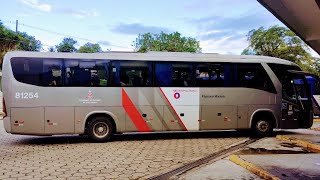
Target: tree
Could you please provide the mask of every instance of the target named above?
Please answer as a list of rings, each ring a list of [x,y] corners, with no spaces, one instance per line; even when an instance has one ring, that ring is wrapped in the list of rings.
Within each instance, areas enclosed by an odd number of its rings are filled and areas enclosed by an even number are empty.
[[[56,48],[57,52],[77,52],[77,49],[73,46],[78,42],[72,38],[64,38],[60,44],[56,45]]]
[[[17,48],[18,50],[29,51],[40,51],[42,47],[41,43],[38,39],[37,41],[34,36],[31,36],[24,32],[18,34],[19,38],[19,42]]]
[[[316,59],[308,52],[309,48],[294,32],[284,27],[273,26],[268,29],[264,29],[263,26],[256,30],[254,29],[250,31],[247,36],[248,37],[249,45],[246,49],[243,50],[242,54],[247,55],[259,55],[275,57],[288,60],[293,62],[301,66],[305,70],[315,73],[316,71],[312,66]]]
[[[80,47],[78,51],[78,52],[83,53],[95,53],[102,52],[102,50],[99,44],[87,43],[86,44]]]
[[[52,46],[48,48],[48,51],[51,52],[56,52],[56,51],[55,47]]]
[[[22,33],[19,32],[17,33],[9,29],[2,24],[1,19],[0,21],[0,64],[2,64],[2,61],[5,54],[9,51],[17,50],[30,51],[38,51],[40,50],[42,46],[40,41],[35,39],[33,36],[31,36],[24,32]]]
[[[169,34],[162,32],[159,34],[154,34],[148,33],[141,35],[139,33],[139,35],[136,41],[134,41],[134,46],[138,52],[157,51],[178,52],[201,52],[200,43],[195,38],[187,37],[182,37],[180,33],[176,32]]]
[[[4,58],[5,53],[9,51],[14,50],[19,40],[18,36],[12,31],[8,29],[3,25],[1,21],[0,22],[0,60],[2,65],[3,56]]]

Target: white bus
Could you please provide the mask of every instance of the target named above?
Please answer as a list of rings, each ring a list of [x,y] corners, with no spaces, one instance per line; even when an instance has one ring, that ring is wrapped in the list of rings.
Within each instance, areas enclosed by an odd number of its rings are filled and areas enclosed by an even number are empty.
[[[313,121],[312,104],[310,90],[304,75],[296,64],[288,61],[270,57],[254,56],[157,52],[147,53],[97,53],[93,54],[67,53],[17,52],[10,52],[4,57],[3,66],[2,87],[3,91],[5,112],[4,125],[6,132],[14,134],[45,135],[68,134],[87,134],[92,141],[99,142],[108,141],[114,133],[137,132],[174,131],[224,130],[231,129],[251,129],[259,135],[266,135],[271,133],[274,128],[309,128]]]

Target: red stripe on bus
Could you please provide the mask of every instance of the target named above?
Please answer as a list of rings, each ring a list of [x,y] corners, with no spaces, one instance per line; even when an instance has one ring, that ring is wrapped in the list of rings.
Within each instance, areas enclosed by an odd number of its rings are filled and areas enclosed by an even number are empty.
[[[166,100],[169,104],[171,108],[175,113],[178,118],[178,120],[181,124],[183,126],[183,130],[187,130],[186,126],[184,124],[180,118],[178,114],[175,109],[174,109],[172,105],[168,99],[165,94],[162,90],[163,89],[159,88]]]
[[[147,124],[137,109],[134,105],[133,103],[123,88],[122,91],[122,105],[128,115],[136,127],[140,132],[149,132],[151,131]]]

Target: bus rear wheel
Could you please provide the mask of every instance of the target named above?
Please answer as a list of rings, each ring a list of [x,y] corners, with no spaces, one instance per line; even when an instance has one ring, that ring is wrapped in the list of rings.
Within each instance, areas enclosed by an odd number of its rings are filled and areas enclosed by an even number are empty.
[[[114,132],[114,128],[113,125],[110,120],[106,117],[100,116],[96,116],[98,117],[93,117],[88,124],[87,129],[87,133],[89,137],[89,139],[93,142],[103,142],[110,141],[111,138]]]
[[[273,127],[272,123],[268,120],[264,118],[260,118],[256,120],[254,125],[253,126],[253,130],[255,134],[255,135],[262,136],[267,136],[271,135],[273,131]]]

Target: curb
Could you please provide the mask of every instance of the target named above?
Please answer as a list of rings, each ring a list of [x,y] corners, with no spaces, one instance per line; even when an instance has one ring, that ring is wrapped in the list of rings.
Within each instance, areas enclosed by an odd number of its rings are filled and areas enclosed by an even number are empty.
[[[314,144],[310,142],[302,140],[300,140],[296,138],[292,137],[288,137],[281,135],[277,135],[276,138],[280,140],[289,142],[294,143],[300,146],[304,147],[309,151],[317,153],[320,153],[320,145]]]
[[[320,131],[320,127],[316,128],[310,128],[310,130]]]
[[[246,160],[242,160],[238,155],[231,155],[230,157],[229,155],[229,160],[242,167],[263,178],[263,179],[270,180],[279,180],[281,179],[277,177],[264,170],[263,169],[256,166],[255,165],[245,161]]]

